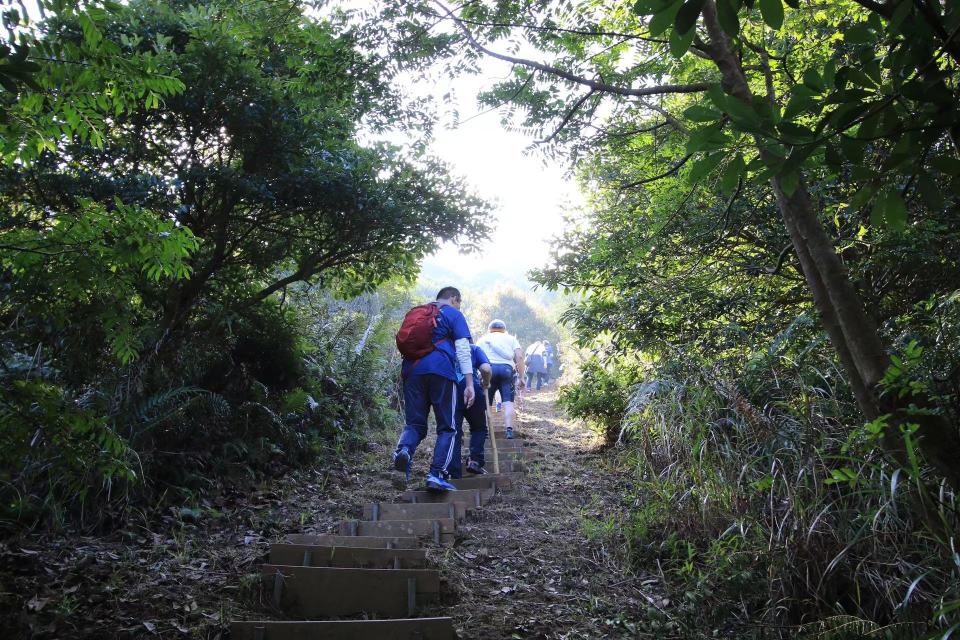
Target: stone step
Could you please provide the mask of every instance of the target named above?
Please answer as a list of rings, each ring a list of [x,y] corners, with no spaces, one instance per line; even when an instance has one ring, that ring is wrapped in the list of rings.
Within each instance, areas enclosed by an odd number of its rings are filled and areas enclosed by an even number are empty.
[[[495,489],[508,490],[512,488],[512,477],[508,475],[498,474],[489,474],[485,475],[451,480],[451,483],[459,489]]]
[[[398,549],[311,545],[276,543],[271,545],[268,564],[279,565],[317,567],[336,567],[382,569],[397,568],[413,569],[426,567],[426,549]]]
[[[339,525],[339,534],[347,536],[353,535],[362,536],[378,536],[391,537],[395,536],[427,538],[439,545],[452,545],[456,528],[454,518],[438,518],[421,520],[391,520],[375,521],[349,520],[342,521]]]
[[[430,569],[371,569],[289,566],[265,564],[261,569],[265,589],[272,594],[273,605],[288,615],[299,617],[349,616],[363,614],[394,617],[413,616],[420,604],[435,602],[439,596],[440,581],[438,571]]]
[[[419,541],[416,537],[400,536],[368,536],[321,534],[291,534],[286,537],[286,542],[292,544],[330,546],[399,549],[410,549],[420,547]]]
[[[481,489],[466,489],[455,491],[442,492],[422,491],[406,491],[401,496],[402,500],[413,503],[430,503],[461,502],[468,506],[478,507],[488,503],[494,498],[495,492],[491,487]]]
[[[363,519],[372,521],[437,519],[438,518],[453,518],[459,520],[464,520],[466,513],[466,504],[461,502],[447,502],[445,503],[423,503],[419,504],[403,503],[377,503],[365,505],[363,511]]]
[[[437,618],[366,620],[308,621],[255,621],[233,622],[230,628],[232,640],[380,640],[384,639],[397,640],[452,640],[456,637],[451,618]]]

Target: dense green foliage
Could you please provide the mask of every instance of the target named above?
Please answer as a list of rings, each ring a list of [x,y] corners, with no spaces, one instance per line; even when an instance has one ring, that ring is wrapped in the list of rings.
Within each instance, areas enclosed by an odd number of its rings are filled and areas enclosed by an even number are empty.
[[[826,2],[763,0],[657,0],[553,3],[534,1],[475,3],[449,9],[435,2],[420,6],[425,16],[447,20],[451,54],[470,60],[489,55],[511,64],[512,77],[484,95],[490,105],[510,104],[504,116],[514,125],[538,132],[545,153],[572,157],[590,204],[557,244],[553,264],[536,275],[542,283],[584,296],[565,316],[580,342],[598,351],[581,384],[563,394],[569,411],[625,432],[624,462],[636,467],[636,495],[622,524],[622,538],[641,569],[659,564],[677,611],[652,611],[662,628],[687,637],[868,637],[940,635],[958,627],[960,568],[956,560],[960,367],[957,362],[960,174],[958,83],[960,3],[901,0]],[[620,420],[608,410],[630,396]]]
[[[562,387],[559,402],[567,414],[571,417],[584,420],[602,437],[607,444],[614,444],[619,440],[623,429],[623,422],[630,400],[633,388],[642,381],[642,371],[635,362],[630,362],[623,359],[608,364],[597,357],[592,357],[584,362],[579,369],[579,378],[576,383]]]
[[[31,24],[7,11],[11,46],[4,50],[0,165],[0,383],[0,507],[5,524],[28,524],[48,512],[81,513],[104,498],[192,495],[211,483],[217,469],[268,470],[306,458],[320,443],[340,441],[347,432],[360,433],[385,402],[392,363],[384,361],[385,327],[403,296],[398,292],[369,295],[383,285],[415,277],[418,261],[443,241],[469,243],[484,237],[487,207],[440,163],[385,144],[359,142],[360,136],[389,127],[413,131],[429,129],[431,113],[391,88],[403,66],[376,53],[377,28],[350,28],[337,14],[319,20],[311,3],[288,0],[173,2],[142,0],[128,3],[44,1],[45,19]]]

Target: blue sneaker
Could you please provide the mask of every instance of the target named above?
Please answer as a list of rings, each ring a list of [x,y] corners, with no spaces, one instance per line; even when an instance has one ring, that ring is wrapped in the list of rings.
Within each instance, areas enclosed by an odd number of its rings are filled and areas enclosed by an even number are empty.
[[[456,487],[443,478],[431,473],[427,475],[426,482],[426,487],[428,491],[439,492],[452,491],[456,490]]]
[[[409,450],[405,447],[400,447],[393,453],[393,467],[398,471],[409,472],[411,461],[411,456]]]

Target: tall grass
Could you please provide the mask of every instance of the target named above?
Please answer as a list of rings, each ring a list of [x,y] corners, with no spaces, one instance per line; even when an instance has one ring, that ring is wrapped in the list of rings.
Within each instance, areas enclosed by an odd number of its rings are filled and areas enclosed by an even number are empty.
[[[794,360],[772,352],[752,360],[733,378],[734,367],[698,366],[695,358],[673,358],[646,372],[646,382],[633,385],[621,425],[623,463],[630,465],[636,482],[633,506],[619,528],[633,565],[645,571],[658,567],[684,624],[685,636],[780,638],[895,638],[948,637],[960,624],[960,558],[958,546],[958,501],[954,490],[929,478],[923,468],[897,469],[880,455],[869,428],[856,427],[855,413],[831,363],[812,354]]]

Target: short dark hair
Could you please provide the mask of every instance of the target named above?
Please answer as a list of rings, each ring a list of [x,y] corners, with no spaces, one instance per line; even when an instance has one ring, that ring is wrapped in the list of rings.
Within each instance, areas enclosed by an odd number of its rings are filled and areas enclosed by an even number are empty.
[[[438,293],[436,299],[438,300],[442,299],[461,298],[461,292],[456,287],[448,286],[441,289]]]

